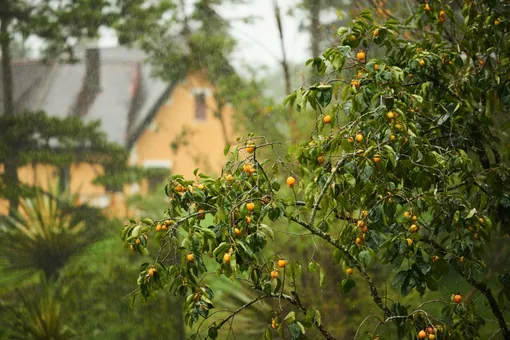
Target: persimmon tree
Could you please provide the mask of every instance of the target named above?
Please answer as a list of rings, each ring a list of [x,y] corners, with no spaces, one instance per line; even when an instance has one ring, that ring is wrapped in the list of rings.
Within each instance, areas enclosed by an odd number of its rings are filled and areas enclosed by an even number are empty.
[[[299,289],[299,277],[319,269],[321,286],[327,274],[313,258],[308,264],[297,263],[291,254],[271,253],[269,243],[278,235],[273,232],[277,222],[300,226],[311,246],[328,249],[345,275],[340,284],[342,294],[347,294],[358,285],[367,284],[377,312],[367,315],[355,335],[382,340],[385,328],[396,332],[390,338],[477,339],[485,317],[461,291],[447,292],[448,298],[430,300],[416,306],[407,305],[397,299],[388,299],[381,287],[372,277],[371,265],[376,262],[394,271],[391,288],[402,296],[436,291],[447,274],[465,281],[482,296],[499,327],[494,335],[507,339],[510,335],[505,318],[505,307],[510,299],[510,274],[501,272],[497,283],[489,285],[484,276],[493,265],[485,256],[494,240],[508,244],[510,195],[510,175],[507,151],[501,146],[507,137],[502,127],[510,105],[509,68],[509,43],[510,11],[505,1],[466,1],[461,10],[455,11],[445,2],[418,3],[415,14],[404,23],[389,20],[381,24],[374,21],[370,12],[363,12],[348,26],[338,29],[339,44],[307,62],[323,79],[309,88],[299,88],[283,101],[304,114],[313,113],[317,119],[309,139],[291,147],[287,156],[275,152],[275,141],[251,135],[224,149],[229,156],[221,177],[215,178],[196,172],[196,179],[188,180],[178,175],[172,177],[165,190],[170,202],[166,215],[159,220],[130,221],[120,233],[127,247],[151,260],[140,268],[137,293],[144,298],[152,297],[156,291],[164,289],[185,296],[185,320],[188,325],[198,324],[195,338],[217,338],[221,327],[230,325],[236,315],[261,300],[278,300],[278,306],[267,329],[261,332],[268,340],[275,331],[282,338],[303,339],[311,327],[328,340],[336,338],[322,321],[320,310],[309,305]],[[259,297],[213,322],[207,322],[214,313],[214,292],[203,280],[211,273],[249,282]],[[400,29],[413,29],[418,33],[412,42],[399,36]],[[439,304],[442,312],[437,315],[423,308],[427,304]],[[156,242],[158,250],[153,257],[147,249],[147,242]],[[203,222],[210,214],[212,223]]]

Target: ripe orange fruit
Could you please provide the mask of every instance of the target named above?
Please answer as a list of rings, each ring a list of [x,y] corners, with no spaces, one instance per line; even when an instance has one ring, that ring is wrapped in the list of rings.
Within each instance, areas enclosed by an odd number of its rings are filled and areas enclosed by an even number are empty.
[[[225,177],[227,181],[232,181],[233,180],[233,176],[231,174],[227,174]]]
[[[464,256],[461,256],[459,259],[459,260],[461,263],[464,262]]]
[[[425,64],[425,61],[422,59],[419,60],[419,65],[422,66],[426,65]]]
[[[484,62],[481,58],[478,62],[480,66],[483,66],[484,64]]]
[[[395,140],[396,136],[395,138],[395,135],[391,134],[393,135],[390,135],[390,140],[393,140],[391,141]]]
[[[282,259],[281,258],[278,262],[278,266],[281,268],[284,268],[286,266],[287,262],[286,260]]]
[[[395,115],[392,111],[390,111],[387,113],[387,117],[390,119],[393,119]]]
[[[353,269],[349,267],[346,269],[346,274],[349,275],[349,276],[353,274]]]
[[[377,27],[373,32],[373,36],[376,37],[379,35],[379,30]]]
[[[178,184],[175,187],[175,191],[178,192],[185,192],[186,190],[182,185]]]
[[[236,228],[234,230],[234,234],[236,237],[240,236],[241,232],[240,229]]]
[[[362,227],[362,231],[363,233],[367,233],[368,232],[368,228],[366,225]]]
[[[323,164],[325,161],[325,157],[322,155],[321,155],[317,157],[317,161],[319,164]]]
[[[443,23],[446,21],[446,14],[442,9],[439,14],[439,20],[442,24]]]
[[[193,253],[189,253],[188,255],[187,253],[187,261],[189,262],[193,262],[194,260],[194,255]]]
[[[203,209],[199,209],[198,213],[199,212],[200,213],[199,216],[200,219],[205,219],[205,210]]]
[[[245,219],[247,224],[250,224],[252,220],[251,216],[246,216],[246,218]]]
[[[279,276],[279,272],[277,270],[273,270],[270,274],[272,280],[273,279],[278,278]]]
[[[416,224],[412,224],[409,229],[410,232],[414,233],[418,231],[418,226]]]
[[[379,65],[378,64],[374,64],[374,70],[377,71],[379,70]]]
[[[480,224],[484,224],[484,219],[483,218],[479,218],[479,222]]]
[[[137,238],[135,242],[137,245],[141,243],[139,242],[141,242],[139,238]]]
[[[353,85],[355,87],[359,87],[360,84],[359,81],[358,81],[354,79],[351,81],[351,85]]]
[[[380,163],[381,159],[381,156],[380,155],[376,155],[373,157],[373,161],[376,163]]]
[[[132,252],[136,251],[135,250],[133,244],[130,244],[130,247],[129,247]]]
[[[354,138],[352,137],[348,137],[347,141],[349,142],[347,143],[353,143],[354,142]]]
[[[355,139],[357,142],[361,142],[363,139],[363,135],[360,133],[358,133],[355,138]]]
[[[278,328],[278,324],[277,324],[275,319],[272,319],[271,326],[273,329],[277,329]]]
[[[252,202],[250,202],[246,204],[246,207],[248,211],[253,211],[255,208],[255,204]]]
[[[230,261],[231,255],[229,253],[225,253],[223,257],[223,262],[225,263],[229,263]]]
[[[205,189],[205,185],[203,184],[198,184],[197,187],[198,189],[203,190]]]
[[[437,337],[433,334],[429,334],[429,340],[435,340],[436,338]]]
[[[251,172],[252,166],[251,164],[247,163],[243,165],[243,170],[244,172],[249,174]]]
[[[360,228],[362,228],[364,225],[364,221],[362,220],[358,220],[357,222],[357,226]]]
[[[433,334],[436,333],[436,329],[432,327],[428,327],[427,329],[427,333],[429,334]]]
[[[356,56],[357,60],[360,61],[364,61],[365,59],[365,53],[363,51],[359,51]]]
[[[479,234],[478,233],[474,233],[473,238],[475,239],[473,240],[478,240],[479,238]]]
[[[152,276],[150,277],[154,276],[154,275],[156,272],[157,271],[155,267],[151,267],[152,268],[149,268],[148,272],[149,276]]]
[[[415,215],[412,216],[412,221],[415,222],[417,221],[417,216]]]
[[[439,256],[436,255],[432,257],[432,261],[435,262],[436,262],[440,259]]]
[[[413,240],[411,238],[407,238],[407,243],[409,247],[413,244]]]
[[[427,2],[425,5],[425,10],[428,12],[432,11],[431,10],[431,8],[429,4]]]
[[[294,177],[290,176],[289,176],[286,181],[286,182],[290,189],[291,188],[292,188],[295,183],[295,181],[296,181]]]
[[[425,339],[427,337],[427,333],[423,330],[421,330],[418,334],[418,338],[421,339]]]
[[[324,124],[328,124],[331,123],[332,119],[333,118],[329,115],[325,115],[323,118],[323,122]]]
[[[157,224],[155,228],[156,232],[160,232],[162,228],[163,227],[159,224]]]
[[[501,23],[499,19],[497,19],[494,21],[494,25],[498,26],[499,24],[500,26],[500,22]]]
[[[462,296],[459,294],[455,294],[453,298],[453,302],[458,304],[459,303],[462,301]]]
[[[406,219],[410,217],[410,212],[406,211],[404,214],[404,218],[406,218]]]
[[[367,217],[369,212],[367,210],[363,210],[362,212],[362,216],[366,218]]]
[[[253,153],[255,149],[255,145],[253,144],[248,144],[246,147],[246,151],[249,153]]]
[[[362,239],[358,237],[357,237],[355,241],[356,244],[360,245],[362,243]]]

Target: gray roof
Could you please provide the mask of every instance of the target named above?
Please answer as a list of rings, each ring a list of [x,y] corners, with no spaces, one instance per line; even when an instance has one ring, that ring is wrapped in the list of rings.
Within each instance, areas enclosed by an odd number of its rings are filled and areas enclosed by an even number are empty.
[[[140,50],[122,47],[100,48],[100,89],[85,114],[81,116],[84,121],[99,120],[105,133],[110,141],[129,147],[128,136],[138,135],[144,125],[149,123],[156,111],[162,103],[162,98],[170,95],[169,89],[173,88],[172,84],[151,77],[151,68],[149,64],[145,63],[146,55]],[[78,49],[75,54],[79,61],[75,63],[54,62],[50,63],[39,61],[13,62],[14,97],[17,113],[27,109],[32,111],[45,110],[50,116],[63,117],[72,115],[79,95],[82,91],[85,77],[84,49]],[[135,79],[138,72],[140,72],[139,102],[130,118],[129,113],[132,109],[135,98],[133,91]],[[0,94],[0,103],[4,100]],[[0,77],[0,89],[2,84]]]

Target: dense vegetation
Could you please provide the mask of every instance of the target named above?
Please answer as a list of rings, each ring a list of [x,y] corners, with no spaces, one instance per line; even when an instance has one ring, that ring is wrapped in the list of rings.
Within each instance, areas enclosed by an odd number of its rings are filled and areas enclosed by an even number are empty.
[[[131,222],[122,230],[122,239],[131,251],[148,256],[149,261],[140,267],[138,294],[146,300],[160,290],[168,290],[185,297],[185,323],[197,326],[194,338],[225,338],[234,328],[236,315],[262,300],[275,300],[264,337],[302,338],[315,330],[329,340],[340,336],[327,330],[336,320],[309,303],[314,297],[303,293],[318,292],[328,281],[328,274],[340,283],[338,294],[353,294],[358,286],[367,286],[374,308],[366,309],[352,336],[375,338],[480,339],[486,320],[496,321],[489,328],[495,337],[509,338],[507,307],[510,299],[510,274],[502,270],[508,235],[509,180],[508,151],[502,146],[508,139],[504,126],[510,103],[508,43],[509,11],[504,1],[467,2],[460,8],[451,7],[445,2],[436,1],[420,4],[405,24],[392,19],[377,24],[368,11],[363,12],[349,26],[338,29],[340,45],[327,49],[322,56],[307,62],[322,80],[307,88],[300,88],[285,98],[285,103],[303,114],[313,114],[316,122],[307,140],[293,146],[286,157],[274,150],[278,142],[263,136],[250,135],[224,149],[231,156],[220,178],[197,173],[192,181],[175,174],[164,190],[171,203],[164,217]],[[214,306],[223,302],[215,298],[212,274],[246,282],[256,294],[252,300],[218,316]],[[289,249],[269,247],[282,232],[301,239],[313,252],[306,262]],[[336,264],[325,268],[318,258],[326,248]],[[387,276],[391,271],[391,288],[374,279],[376,275]],[[412,41],[400,37],[402,30],[414,31]],[[151,254],[146,247],[155,242],[159,249]],[[314,287],[305,291],[302,286],[302,278]],[[420,301],[406,299],[410,294],[422,297]],[[318,283],[311,279],[318,270]]]

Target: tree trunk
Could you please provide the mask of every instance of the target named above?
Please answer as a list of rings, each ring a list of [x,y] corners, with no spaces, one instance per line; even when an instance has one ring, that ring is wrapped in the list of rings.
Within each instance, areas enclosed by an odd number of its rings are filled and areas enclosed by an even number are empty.
[[[13,86],[13,79],[11,66],[10,43],[10,38],[8,30],[9,22],[9,18],[3,18],[0,22],[0,39],[2,58],[2,73],[3,97],[4,115],[14,115]],[[7,197],[9,201],[9,214],[11,215],[18,210],[19,199],[17,189],[19,185],[19,180],[17,172],[17,166],[15,146],[11,146],[9,153],[4,165],[4,175],[5,181],[8,187],[7,193]]]
[[[292,90],[289,67],[286,54],[282,24],[280,8],[279,8],[277,0],[273,0],[273,4],[275,17],[279,34],[282,57],[281,64],[283,69],[285,82],[286,96],[290,94]],[[296,122],[293,116],[293,109],[291,106],[289,109],[289,122],[291,129],[291,137],[293,140],[297,138],[299,134],[297,127]]]
[[[311,22],[310,27],[311,49],[313,58],[316,58],[320,56],[320,44],[321,40],[320,23],[320,1],[316,0],[310,0],[309,6],[310,12],[310,16]]]

